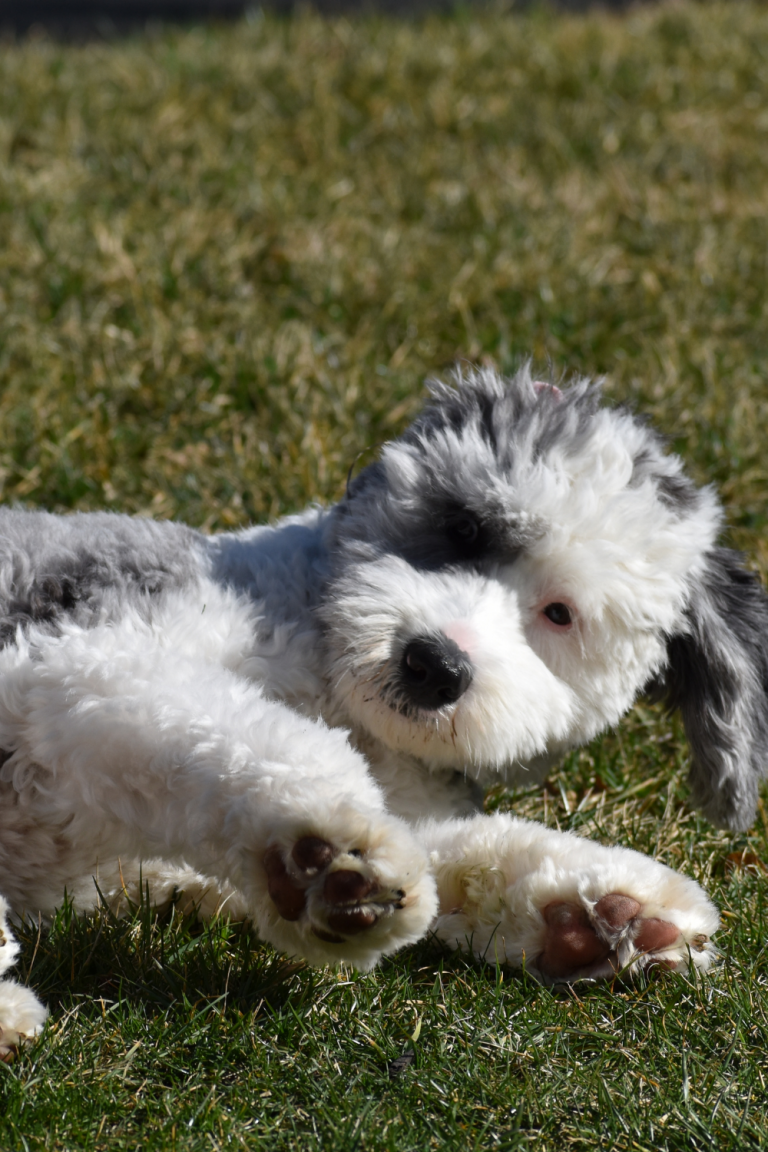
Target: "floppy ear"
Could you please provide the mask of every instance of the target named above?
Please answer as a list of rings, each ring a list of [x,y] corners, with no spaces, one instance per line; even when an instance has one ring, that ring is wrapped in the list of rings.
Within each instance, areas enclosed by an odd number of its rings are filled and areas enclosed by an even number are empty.
[[[717,547],[705,555],[706,569],[693,583],[681,631],[668,639],[668,664],[650,690],[653,696],[680,710],[691,749],[690,781],[693,802],[717,825],[740,831],[750,827],[756,815],[759,779],[768,771],[768,600],[756,576],[744,568],[739,553]]]

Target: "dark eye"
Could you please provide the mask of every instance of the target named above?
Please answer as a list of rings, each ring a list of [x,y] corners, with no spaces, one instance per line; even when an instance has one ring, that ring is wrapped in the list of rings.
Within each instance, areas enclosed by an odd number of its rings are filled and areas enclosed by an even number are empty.
[[[560,627],[564,627],[568,625],[572,622],[572,617],[571,612],[567,605],[558,602],[547,605],[543,610],[543,614],[554,624]]]
[[[473,559],[479,557],[486,549],[485,533],[482,525],[478,518],[470,512],[460,511],[448,516],[444,523],[445,531],[453,546],[463,559]]]
[[[446,524],[447,531],[453,539],[465,545],[473,545],[478,539],[480,532],[480,526],[475,517],[468,513],[461,513],[451,517]]]

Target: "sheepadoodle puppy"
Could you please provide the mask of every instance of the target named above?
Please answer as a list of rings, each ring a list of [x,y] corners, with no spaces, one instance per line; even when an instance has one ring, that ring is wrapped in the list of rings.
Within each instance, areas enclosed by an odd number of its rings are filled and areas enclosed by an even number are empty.
[[[209,537],[178,524],[103,514],[61,516],[0,509],[0,974],[12,965],[16,951],[8,916],[51,913],[67,890],[86,909],[103,893],[116,902],[142,871],[158,900],[181,888],[209,911],[222,903],[251,919],[265,941],[316,964],[347,961],[362,969],[427,933],[492,962],[522,965],[545,982],[597,978],[654,964],[708,968],[718,914],[695,882],[631,850],[599,845],[507,815],[482,815],[482,789],[489,781],[535,782],[569,750],[615,722],[647,690],[681,708],[691,745],[693,798],[714,822],[739,830],[750,825],[768,747],[766,599],[738,556],[716,545],[722,513],[711,489],[696,489],[653,431],[625,409],[601,407],[598,387],[582,379],[564,389],[534,381],[526,368],[509,380],[485,370],[432,389],[432,399],[415,423],[352,482],[343,501],[265,526]],[[0,982],[0,1045],[5,1059],[41,1028],[46,1013],[31,991],[8,979]]]

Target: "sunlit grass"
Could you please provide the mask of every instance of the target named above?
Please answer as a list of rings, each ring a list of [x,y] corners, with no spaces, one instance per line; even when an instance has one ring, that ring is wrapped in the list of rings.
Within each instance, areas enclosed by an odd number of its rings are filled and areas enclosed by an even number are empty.
[[[626,17],[466,16],[413,23],[304,17],[77,47],[35,41],[0,49],[0,475],[2,499],[60,509],[101,507],[182,519],[209,529],[239,525],[340,496],[350,463],[404,425],[419,405],[423,379],[467,358],[509,368],[530,353],[541,370],[605,373],[608,397],[643,409],[685,456],[696,480],[716,482],[726,501],[732,538],[768,571],[766,281],[768,252],[768,9],[736,3],[643,8]],[[427,943],[360,977],[289,966],[239,927],[197,928],[139,912],[130,920],[60,918],[53,930],[27,925],[21,968],[54,1010],[37,1048],[0,1073],[3,1148],[514,1149],[739,1149],[764,1146],[768,1025],[765,809],[748,837],[718,833],[685,806],[686,747],[680,727],[657,710],[639,706],[619,732],[572,756],[543,790],[492,794],[488,803],[654,854],[707,884],[725,913],[722,966],[706,980],[667,976],[625,988],[540,989],[526,977],[478,968]],[[414,1060],[398,1073],[391,1062],[408,1052]]]

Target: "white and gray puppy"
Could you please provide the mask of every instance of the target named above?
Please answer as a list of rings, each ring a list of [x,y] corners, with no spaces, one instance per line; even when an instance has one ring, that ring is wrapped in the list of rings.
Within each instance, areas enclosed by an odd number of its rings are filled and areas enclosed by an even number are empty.
[[[545,981],[598,977],[651,964],[709,966],[718,916],[698,884],[631,850],[599,845],[505,815],[482,816],[482,786],[494,779],[525,783],[542,778],[563,753],[616,722],[644,689],[681,708],[692,746],[692,795],[713,821],[736,829],[749,826],[768,749],[766,599],[736,555],[716,546],[722,513],[711,489],[697,490],[646,425],[623,409],[600,407],[599,388],[581,379],[562,391],[521,371],[511,380],[485,370],[432,389],[432,401],[413,425],[354,480],[341,503],[265,526],[208,538],[184,526],[104,514],[57,517],[40,512],[0,510],[0,941],[0,974],[11,966],[16,950],[7,914],[50,914],[67,891],[85,909],[103,893],[114,901],[143,874],[158,901],[182,887],[209,910],[224,901],[277,947],[314,963],[349,961],[361,968],[428,933],[494,962],[522,965]],[[46,1013],[28,988],[0,981],[0,1056],[40,1030]]]

